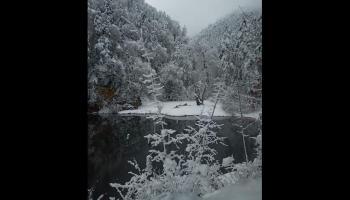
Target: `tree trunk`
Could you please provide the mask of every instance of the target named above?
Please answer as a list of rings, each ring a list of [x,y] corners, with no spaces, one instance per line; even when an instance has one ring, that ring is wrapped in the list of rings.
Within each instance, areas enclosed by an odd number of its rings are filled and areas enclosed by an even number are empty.
[[[204,95],[206,91],[207,85],[205,85],[205,87],[201,96],[201,101],[203,105],[204,102]]]
[[[198,95],[196,93],[195,98],[197,106],[198,105],[202,105],[203,103]]]

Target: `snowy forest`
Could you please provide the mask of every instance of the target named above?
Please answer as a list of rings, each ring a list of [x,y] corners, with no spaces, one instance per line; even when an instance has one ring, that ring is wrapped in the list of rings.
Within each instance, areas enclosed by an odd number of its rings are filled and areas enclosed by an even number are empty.
[[[89,142],[88,146],[89,166],[89,176],[103,168],[112,160],[123,154],[120,150],[122,146],[125,151],[136,151],[131,149],[144,146],[143,154],[132,154],[123,161],[119,157],[118,165],[129,165],[125,179],[116,178],[108,184],[112,192],[97,192],[97,182],[89,184],[88,199],[155,200],[210,199],[261,199],[262,146],[262,9],[239,8],[210,25],[194,36],[189,37],[185,26],[148,4],[143,0],[88,0],[88,114],[96,121],[89,123]],[[229,137],[234,137],[241,150],[231,151],[229,141]],[[108,127],[110,136],[102,135],[101,126]],[[116,152],[108,158],[104,152]],[[224,153],[217,153],[221,148]]]

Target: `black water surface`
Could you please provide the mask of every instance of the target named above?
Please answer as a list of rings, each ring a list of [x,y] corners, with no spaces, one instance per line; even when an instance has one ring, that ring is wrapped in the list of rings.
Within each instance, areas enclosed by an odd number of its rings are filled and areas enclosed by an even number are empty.
[[[118,195],[114,188],[112,188],[108,183],[124,183],[132,177],[128,172],[134,170],[132,166],[126,161],[135,159],[139,164],[142,169],[145,165],[145,161],[150,146],[144,136],[153,132],[153,121],[143,116],[121,116],[113,114],[108,114],[104,115],[89,115],[88,142],[88,184],[89,188],[94,188],[93,199],[95,199],[102,194],[105,194],[105,197]],[[223,124],[221,129],[217,131],[218,135],[226,138],[224,143],[229,146],[218,145],[214,146],[218,153],[216,157],[221,163],[222,158],[233,155],[235,162],[241,162],[245,161],[243,142],[242,135],[238,133],[238,127],[234,125],[237,124],[239,119],[231,118],[214,120],[219,124]],[[183,120],[170,119],[164,118],[167,124],[166,128],[175,130],[180,133],[188,126],[195,127],[195,120],[191,120],[187,119]],[[248,156],[251,161],[255,156],[255,140],[246,136],[246,143]],[[244,124],[253,124],[247,128],[246,133],[255,137],[258,133],[257,129],[259,125],[251,119],[245,119]]]

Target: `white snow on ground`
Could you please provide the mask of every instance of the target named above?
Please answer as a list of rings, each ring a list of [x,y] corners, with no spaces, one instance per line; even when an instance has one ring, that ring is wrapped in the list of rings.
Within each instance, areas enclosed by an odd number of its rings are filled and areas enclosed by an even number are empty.
[[[171,101],[167,102],[162,102],[163,108],[162,106],[161,114],[168,116],[176,117],[195,116],[205,115],[206,116],[211,116],[214,105],[214,102],[208,101],[204,101],[204,105],[196,105],[195,101]],[[153,102],[146,102],[137,109],[133,110],[126,110],[118,112],[119,114],[124,115],[135,115],[156,114],[158,111],[157,104]],[[218,103],[215,109],[214,117],[230,117],[231,115],[223,110],[221,103]],[[261,111],[257,111],[252,113],[244,114],[244,117],[248,117],[258,119]],[[236,116],[240,116],[237,113]]]
[[[262,180],[260,176],[259,178],[244,180],[235,184],[223,188],[223,189],[207,194],[202,197],[198,197],[198,196],[192,193],[181,193],[173,194],[167,193],[159,196],[154,200],[262,200]]]
[[[209,116],[212,114],[213,106],[214,108],[214,103],[210,101],[204,101],[204,105],[201,105],[197,106],[195,101],[171,101],[169,102],[162,102],[163,106],[161,113],[162,114],[170,116],[195,116],[204,115]],[[138,109],[134,110],[130,110],[120,111],[119,114],[153,114],[157,113],[158,109],[157,108],[157,104],[153,103],[147,103],[147,104],[140,106]],[[222,106],[219,102],[215,110],[214,116],[231,116],[230,114],[226,112],[222,109]]]
[[[242,115],[245,117],[254,118],[255,119],[259,119],[260,112],[261,113],[263,112],[260,110],[255,112],[244,114]],[[239,114],[236,114],[236,116],[239,116]]]
[[[120,114],[153,114],[157,113],[158,109],[157,110],[157,105],[154,103],[149,102],[145,104],[140,106],[138,109],[132,110],[126,110],[118,112]]]
[[[179,193],[175,194],[167,193],[166,194],[162,194],[155,199],[153,200],[202,200],[201,198],[196,195],[192,193]]]
[[[261,200],[262,198],[262,180],[260,176],[259,178],[253,179],[245,180],[239,183],[229,186],[226,187],[218,191],[205,195],[204,195],[203,199],[208,200]]]
[[[193,116],[201,116],[199,115],[211,116],[214,106],[214,102],[208,101],[204,101],[204,105],[197,106],[196,101],[170,101],[166,102],[162,102],[163,108],[162,106],[161,114],[168,116],[178,117]],[[118,112],[121,115],[135,115],[156,114],[158,111],[157,104],[153,102],[147,102],[135,110],[125,110]],[[223,110],[221,103],[217,103],[215,110],[214,117],[230,117],[231,115]],[[258,119],[261,112],[261,110],[252,113],[244,114],[244,117],[248,117]],[[239,116],[238,114],[235,115]]]

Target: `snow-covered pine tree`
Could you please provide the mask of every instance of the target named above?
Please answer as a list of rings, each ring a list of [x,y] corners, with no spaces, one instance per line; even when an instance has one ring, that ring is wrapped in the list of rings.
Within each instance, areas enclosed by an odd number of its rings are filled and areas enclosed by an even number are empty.
[[[215,83],[214,84],[212,99],[212,100],[214,103],[213,109],[211,114],[210,116],[211,120],[213,118],[216,107],[220,100],[221,101],[225,96],[226,91],[225,87],[225,83],[218,78],[217,78]]]
[[[116,189],[123,200],[152,200],[164,193],[168,192],[172,193],[177,192],[182,192],[180,191],[188,188],[183,186],[184,180],[182,176],[182,171],[181,166],[184,161],[183,156],[176,153],[176,151],[169,151],[168,146],[174,145],[176,146],[186,138],[186,134],[178,134],[174,135],[175,131],[170,129],[166,129],[162,128],[160,133],[152,133],[145,136],[151,143],[152,148],[149,152],[151,153],[146,158],[146,168],[141,170],[136,162],[128,162],[133,165],[138,172],[137,174],[130,172],[133,176],[130,181],[129,181],[124,184],[115,183],[109,184]],[[153,162],[161,163],[162,167],[161,171],[159,172],[152,166]],[[162,146],[162,150],[157,150],[158,146]]]
[[[156,73],[155,70],[150,68],[149,73],[150,74],[144,74],[144,79],[143,83],[147,85],[148,94],[152,97],[153,102],[157,105],[158,110],[158,114],[160,114],[162,106],[162,102],[159,99],[159,98],[162,94],[162,92],[163,86],[162,86]]]

